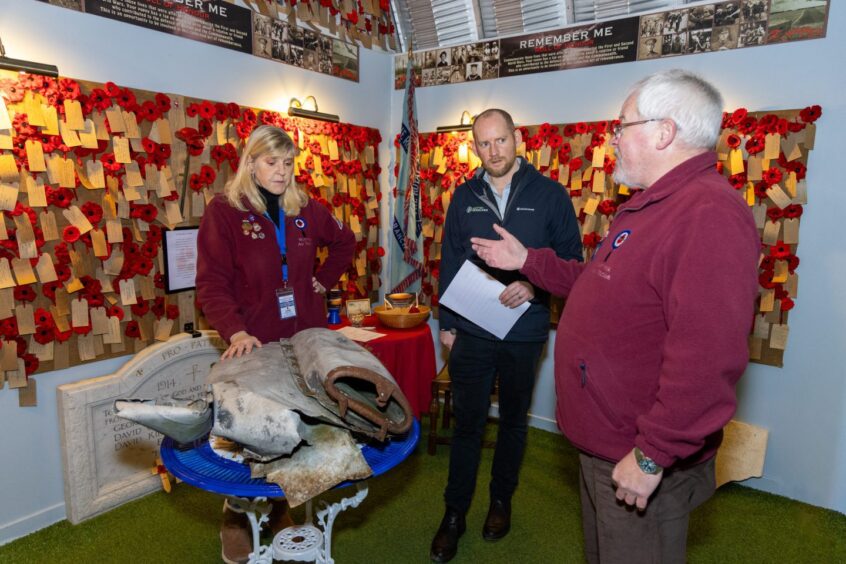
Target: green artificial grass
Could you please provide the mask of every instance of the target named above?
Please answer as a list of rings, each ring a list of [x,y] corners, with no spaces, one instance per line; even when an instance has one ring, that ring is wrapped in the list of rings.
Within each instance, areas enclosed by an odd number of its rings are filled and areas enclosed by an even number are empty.
[[[67,520],[0,547],[0,563],[211,563],[220,561],[218,533],[222,503],[220,497],[181,483],[169,494],[157,492],[73,527]],[[460,543],[455,563],[575,563],[583,561],[577,479],[578,463],[576,451],[559,435],[531,428],[519,487],[513,502],[513,524],[509,536],[493,544],[481,539],[481,529],[488,503],[487,487],[493,450],[484,449],[475,501],[467,517],[468,529]],[[692,516],[689,539],[689,563],[827,563],[846,562],[846,515],[736,485],[725,486]],[[436,457],[425,453],[425,432],[416,453],[389,473],[369,481],[369,494],[359,507],[343,511],[336,520],[332,554],[338,563],[428,563],[429,544],[443,514],[442,493],[448,467],[448,447],[439,446]],[[302,508],[296,508],[293,516],[301,520]]]

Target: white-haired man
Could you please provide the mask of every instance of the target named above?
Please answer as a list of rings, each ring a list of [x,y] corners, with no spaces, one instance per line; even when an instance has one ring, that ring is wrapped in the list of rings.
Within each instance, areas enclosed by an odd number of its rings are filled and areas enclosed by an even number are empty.
[[[645,189],[620,206],[601,247],[588,265],[560,259],[548,249],[528,249],[497,225],[500,241],[472,239],[474,250],[492,267],[520,270],[535,285],[568,297],[554,345],[558,425],[580,452],[582,515],[588,562],[684,562],[689,512],[714,494],[714,457],[725,425],[736,409],[735,385],[748,363],[747,336],[756,295],[759,237],[749,208],[716,169],[713,149],[721,127],[722,99],[715,87],[686,71],[674,70],[654,74],[635,84],[624,102],[612,143],[616,148],[615,181]]]

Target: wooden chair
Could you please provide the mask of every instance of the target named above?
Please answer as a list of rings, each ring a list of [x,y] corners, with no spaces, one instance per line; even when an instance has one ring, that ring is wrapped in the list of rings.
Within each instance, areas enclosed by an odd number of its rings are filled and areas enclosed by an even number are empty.
[[[438,444],[449,445],[451,441],[450,436],[439,434],[439,430],[449,429],[452,416],[452,405],[451,382],[448,369],[448,362],[443,367],[432,382],[432,398],[429,411],[429,423],[428,454],[435,455]],[[481,443],[484,448],[495,448],[495,441],[486,440]],[[495,384],[491,394],[496,395],[497,389]],[[443,412],[441,415],[441,404],[443,400]],[[438,418],[442,419],[440,426],[438,424]],[[489,417],[489,421],[497,419]]]

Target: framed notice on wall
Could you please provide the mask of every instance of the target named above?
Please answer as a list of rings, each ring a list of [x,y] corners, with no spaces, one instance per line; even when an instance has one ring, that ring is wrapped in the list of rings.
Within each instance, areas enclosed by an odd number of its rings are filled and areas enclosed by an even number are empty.
[[[165,267],[164,276],[165,292],[169,294],[187,290],[195,289],[197,246],[197,238],[199,227],[182,227],[172,230],[164,231],[163,248]]]

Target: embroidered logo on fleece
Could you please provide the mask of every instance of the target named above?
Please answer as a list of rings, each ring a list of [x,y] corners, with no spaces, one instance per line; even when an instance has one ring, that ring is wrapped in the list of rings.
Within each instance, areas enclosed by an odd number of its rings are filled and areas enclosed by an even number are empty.
[[[617,235],[612,244],[612,248],[615,249],[619,248],[623,243],[625,243],[628,238],[631,234],[631,230],[624,230]]]
[[[466,213],[469,214],[471,213],[486,212],[488,211],[488,208],[484,206],[478,206],[474,207],[469,205],[466,209]]]
[[[534,208],[518,207],[517,206],[516,211],[527,211],[534,212],[535,210]]]

